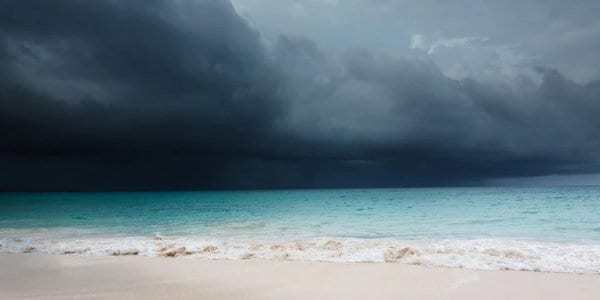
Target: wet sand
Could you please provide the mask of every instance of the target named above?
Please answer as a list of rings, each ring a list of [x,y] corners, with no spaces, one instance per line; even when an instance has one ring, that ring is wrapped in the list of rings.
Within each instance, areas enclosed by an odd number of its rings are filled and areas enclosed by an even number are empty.
[[[386,263],[346,263],[240,260],[208,260],[188,258],[167,258],[128,256],[104,257],[69,255],[33,254],[0,254],[0,299],[600,299],[600,275],[509,271],[477,271],[461,269],[438,268]]]

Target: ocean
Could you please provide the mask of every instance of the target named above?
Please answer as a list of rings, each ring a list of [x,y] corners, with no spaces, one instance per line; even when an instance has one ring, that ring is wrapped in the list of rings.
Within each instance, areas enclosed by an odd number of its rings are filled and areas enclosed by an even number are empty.
[[[106,193],[0,193],[0,253],[29,253],[34,252],[81,255],[136,255],[178,257],[182,258],[296,260],[347,262],[377,262],[492,270],[505,269],[549,272],[600,273],[600,187],[487,188],[428,188],[232,191]]]

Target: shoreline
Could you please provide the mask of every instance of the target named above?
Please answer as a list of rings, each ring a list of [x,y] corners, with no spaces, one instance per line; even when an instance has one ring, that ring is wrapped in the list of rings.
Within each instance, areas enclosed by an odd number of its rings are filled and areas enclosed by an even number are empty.
[[[298,239],[225,238],[211,237],[90,237],[68,238],[52,235],[46,232],[39,234],[18,232],[0,238],[0,253],[12,254],[27,253],[60,254],[76,254],[96,256],[114,256],[133,255],[155,257],[174,257],[206,259],[231,259],[235,260],[252,259],[271,261],[302,261],[349,263],[395,263],[410,265],[456,268],[474,270],[511,270],[560,273],[577,273],[600,274],[600,244],[580,244],[498,239],[455,239],[421,240],[370,239],[329,237]]]
[[[395,298],[424,299],[600,299],[600,276],[592,274],[552,273],[545,272],[473,270],[385,263],[350,263],[328,262],[244,260],[220,260],[187,258],[173,259],[169,258],[134,256],[110,256],[64,255],[34,253],[30,254],[0,254],[0,299],[72,299],[76,298],[111,299],[145,298],[150,299],[179,298],[188,299],[295,299],[366,298],[390,299]]]

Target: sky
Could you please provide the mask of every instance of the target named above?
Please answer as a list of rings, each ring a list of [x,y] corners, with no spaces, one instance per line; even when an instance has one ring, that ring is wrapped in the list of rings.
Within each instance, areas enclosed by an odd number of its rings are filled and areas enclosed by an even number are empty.
[[[480,0],[441,1],[437,0],[232,0],[89,0],[7,0],[0,3],[0,191],[52,191],[399,187],[420,186],[600,184],[600,18],[600,1]]]

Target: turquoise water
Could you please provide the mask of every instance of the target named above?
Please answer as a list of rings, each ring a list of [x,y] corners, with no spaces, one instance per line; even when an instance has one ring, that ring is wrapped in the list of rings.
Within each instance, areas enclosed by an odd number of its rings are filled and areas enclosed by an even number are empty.
[[[285,248],[298,241],[308,243],[299,259],[329,260],[327,243],[332,242],[341,249],[340,261],[386,261],[387,249],[409,245],[421,254],[437,249],[474,249],[478,251],[516,249],[524,253],[536,247],[537,251],[550,252],[563,247],[577,247],[593,261],[590,267],[579,267],[587,271],[595,271],[597,259],[600,255],[600,187],[569,187],[565,188],[431,188],[397,189],[316,190],[121,193],[88,193],[0,194],[0,251],[18,252],[28,247],[44,252],[54,252],[78,245],[88,254],[108,253],[123,244],[149,255],[161,253],[155,248],[166,240],[189,247],[217,244],[221,247],[220,257],[234,258],[245,253],[231,249],[282,243]],[[253,251],[252,257],[275,258],[272,252]],[[287,258],[296,252],[290,251]]]
[[[99,234],[140,235],[153,235],[158,232],[164,235],[270,236],[315,237],[399,238],[403,239],[453,237],[460,238],[505,237],[563,241],[600,241],[600,188],[426,188],[420,189],[312,190],[209,192],[120,193],[30,194],[0,194],[0,228],[51,228],[68,227],[83,228]]]

